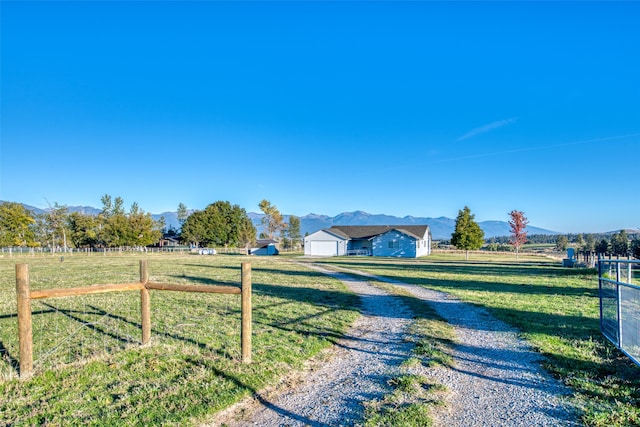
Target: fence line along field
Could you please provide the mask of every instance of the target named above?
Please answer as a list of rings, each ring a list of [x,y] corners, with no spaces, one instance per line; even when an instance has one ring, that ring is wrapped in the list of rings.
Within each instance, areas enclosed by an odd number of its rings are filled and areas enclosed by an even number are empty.
[[[241,300],[235,295],[150,291],[152,309],[150,345],[141,346],[140,293],[134,291],[32,300],[34,375],[28,379],[18,380],[18,354],[15,264],[28,263],[31,288],[37,290],[78,287],[102,283],[131,283],[139,281],[139,263],[143,256],[99,257],[76,255],[64,257],[0,257],[0,410],[3,415],[0,425],[14,425],[19,421],[28,425],[46,423],[56,424],[109,425],[189,424],[264,386],[334,341],[356,317],[354,297],[339,282],[294,264],[277,260],[231,256],[164,255],[149,259],[151,282],[206,286],[240,286],[242,262],[252,262],[254,318],[253,364],[243,364],[240,344]]]
[[[115,284],[101,284],[79,287],[52,288],[39,290],[30,290],[28,263],[16,264],[16,279],[17,309],[20,355],[19,368],[21,378],[33,374],[33,363],[32,302],[41,299],[66,297],[70,299],[87,295],[97,295],[118,292],[122,293],[135,291],[139,292],[140,304],[140,320],[141,340],[142,344],[149,344],[151,336],[151,313],[150,290],[154,290],[205,294],[212,293],[241,295],[241,347],[243,363],[250,363],[251,359],[251,264],[247,262],[242,262],[241,286],[182,285],[167,283],[158,283],[149,280],[148,260],[140,260],[140,282]],[[84,321],[80,318],[76,317],[70,311],[64,314],[81,323],[79,331],[85,328],[92,330],[99,329],[105,323],[101,321],[109,315],[104,311],[99,321]],[[71,332],[68,337],[73,337],[77,333]],[[69,341],[66,336],[61,342]],[[57,342],[54,349],[60,346]],[[93,311],[96,307],[89,306]],[[55,306],[44,303],[49,307]],[[133,300],[129,295],[128,299]]]

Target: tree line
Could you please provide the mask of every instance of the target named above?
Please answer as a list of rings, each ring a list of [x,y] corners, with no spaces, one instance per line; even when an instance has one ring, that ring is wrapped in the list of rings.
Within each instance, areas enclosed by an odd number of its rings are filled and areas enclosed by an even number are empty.
[[[7,202],[0,203],[0,247],[48,247],[54,251],[72,248],[141,248],[160,244],[162,237],[174,237],[183,244],[198,247],[216,246],[249,247],[255,243],[257,231],[244,209],[227,201],[215,201],[202,210],[188,210],[184,204],[180,203],[177,211],[180,229],[167,228],[163,219],[154,220],[150,213],[144,211],[134,202],[128,211],[124,207],[124,200],[120,197],[112,198],[109,194],[101,198],[102,208],[99,214],[95,215],[69,211],[68,207],[56,203],[41,214],[35,214],[19,203]],[[275,239],[279,237],[284,248],[293,248],[301,242],[299,217],[290,216],[287,224],[275,205],[264,199],[259,205],[264,214],[262,221],[265,230],[259,238]]]
[[[182,242],[191,244],[195,246],[236,247],[252,247],[256,242],[257,230],[244,209],[225,201],[217,201],[207,206],[204,210],[189,212],[185,205],[181,203],[178,207],[178,219],[180,223],[180,232],[175,232]],[[261,239],[280,239],[281,247],[285,249],[295,249],[301,243],[300,226],[300,218],[290,215],[287,223],[277,207],[268,200],[263,199],[258,206],[264,215],[262,219],[263,232],[257,237]]]
[[[583,253],[608,255],[626,257],[630,256],[640,259],[640,233],[635,233],[632,238],[623,230],[617,233],[550,235],[541,234],[528,236],[526,230],[528,220],[521,211],[514,210],[509,213],[510,236],[494,237],[488,240],[484,240],[484,233],[476,222],[469,208],[465,205],[464,209],[460,210],[456,219],[455,229],[450,242],[456,248],[467,251],[467,257],[469,250],[478,250],[484,246],[489,250],[498,250],[505,249],[509,244],[515,251],[517,256],[519,250],[525,243],[534,244],[554,244],[557,250],[564,251],[571,247]]]
[[[43,247],[47,247],[53,250],[73,248],[122,247],[143,247],[151,245],[161,240],[164,220],[159,221],[152,219],[151,214],[144,211],[134,202],[128,211],[124,207],[124,200],[120,197],[113,198],[109,195],[104,195],[101,199],[103,206],[99,215],[91,215],[78,212],[70,212],[68,207],[56,203],[41,214],[35,214],[19,203],[7,202],[0,204],[0,246]]]

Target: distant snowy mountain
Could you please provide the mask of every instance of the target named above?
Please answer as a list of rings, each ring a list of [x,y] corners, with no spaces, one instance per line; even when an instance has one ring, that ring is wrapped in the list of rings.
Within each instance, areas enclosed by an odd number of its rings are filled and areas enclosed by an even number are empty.
[[[425,217],[415,217],[411,216],[399,217],[381,214],[371,214],[361,211],[341,213],[333,217],[312,213],[304,216],[300,216],[301,232],[303,236],[325,228],[329,228],[334,225],[429,225],[434,240],[449,240],[455,228],[455,219],[444,217],[433,218]],[[485,233],[485,238],[504,236],[510,235],[510,227],[507,221],[485,221],[477,223]],[[180,226],[177,216],[177,212],[165,212],[151,215],[156,220],[164,218],[166,227],[172,227],[177,230]],[[69,212],[78,212],[91,215],[97,215],[102,210],[86,206],[68,206]],[[261,221],[264,215],[260,213],[248,212],[248,216],[258,231],[263,230]],[[529,234],[561,234],[561,233],[528,225],[526,229]],[[28,209],[37,214],[45,213],[46,210],[24,205]],[[287,223],[290,215],[284,215],[284,219]]]

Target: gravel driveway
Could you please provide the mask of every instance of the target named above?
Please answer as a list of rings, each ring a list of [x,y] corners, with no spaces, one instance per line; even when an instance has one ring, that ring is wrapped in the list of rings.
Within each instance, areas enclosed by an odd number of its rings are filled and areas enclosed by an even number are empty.
[[[576,412],[571,409],[565,396],[571,393],[539,367],[540,357],[509,327],[482,310],[441,293],[416,286],[377,278],[393,284],[430,303],[440,315],[455,327],[458,344],[453,353],[454,367],[424,368],[423,374],[447,387],[445,407],[433,409],[435,426],[459,427],[480,426],[578,426]],[[313,265],[311,267],[340,280],[361,297],[362,315],[338,344],[331,349],[322,362],[313,364],[296,383],[257,397],[251,402],[244,402],[219,415],[212,425],[245,426],[352,426],[362,424],[364,411],[363,402],[382,398],[389,390],[386,381],[399,374],[399,364],[411,356],[412,345],[403,339],[411,319],[411,312],[399,299],[368,283],[363,272],[359,278]]]

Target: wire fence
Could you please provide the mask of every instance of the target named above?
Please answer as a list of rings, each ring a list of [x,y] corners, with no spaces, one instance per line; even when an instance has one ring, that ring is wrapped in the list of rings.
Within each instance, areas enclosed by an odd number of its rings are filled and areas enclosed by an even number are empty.
[[[34,301],[32,309],[33,356],[34,368],[36,372],[48,370],[67,364],[71,364],[89,360],[115,353],[133,345],[138,346],[140,342],[140,297],[133,292],[123,292],[97,295],[84,295],[71,298],[61,298]]]
[[[600,307],[601,331],[606,338],[610,340],[613,344],[633,360],[636,364],[640,365],[640,260],[606,259],[598,259],[599,276]]]
[[[32,248],[28,247],[4,247],[0,248],[0,256],[25,255],[29,255],[34,256],[38,255],[59,256],[71,255],[80,253],[83,254],[94,254],[109,255],[127,253],[188,253],[197,252],[199,248],[195,248],[188,246],[166,246],[162,247],[125,247],[103,248],[91,248],[37,247]]]
[[[162,247],[126,247],[104,248],[68,248],[59,247],[55,248],[47,247],[38,247],[34,248],[24,247],[4,247],[0,248],[0,256],[22,256],[26,255],[35,256],[72,256],[75,254],[100,255],[107,256],[111,255],[134,254],[166,254],[170,253],[183,254],[206,254],[214,254],[247,255],[248,249],[244,247],[215,247],[207,248],[184,246],[164,246]]]
[[[30,289],[28,264],[16,264],[17,304],[2,308],[5,315],[0,315],[0,324],[17,330],[18,336],[2,334],[0,344],[0,380],[26,376],[67,365],[101,359],[125,349],[142,345],[160,344],[177,353],[206,353],[251,363],[251,263],[241,263],[241,282],[239,287],[208,284],[174,284],[149,281],[147,262],[143,260],[140,264],[140,282],[39,289]]]

